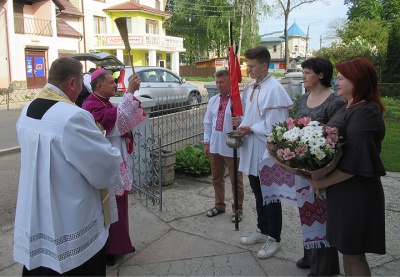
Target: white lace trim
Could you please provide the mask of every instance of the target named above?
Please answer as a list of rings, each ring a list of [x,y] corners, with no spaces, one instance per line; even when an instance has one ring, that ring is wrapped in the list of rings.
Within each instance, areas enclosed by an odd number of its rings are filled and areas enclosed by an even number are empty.
[[[48,256],[57,261],[60,262],[68,258],[78,255],[90,246],[102,234],[104,227],[104,219],[103,214],[101,211],[96,218],[84,228],[74,233],[64,235],[58,238],[55,238],[43,233],[39,233],[32,236],[25,230],[19,227],[15,227],[15,235],[18,235],[21,239],[15,241],[14,247],[27,255],[31,259],[37,256],[42,255]],[[85,241],[85,243],[67,251],[59,254],[56,249],[62,249],[61,245],[66,243],[70,246],[72,242],[81,239],[89,233],[95,233]],[[27,244],[21,243],[21,240],[28,242]],[[30,250],[34,245],[36,248]],[[44,244],[48,247],[43,247]]]
[[[143,109],[139,107],[140,103],[139,101],[135,99],[133,95],[129,93],[125,93],[123,97],[119,105],[118,105],[116,125],[121,134],[125,134],[132,130],[136,126],[142,122],[146,117],[143,112]]]

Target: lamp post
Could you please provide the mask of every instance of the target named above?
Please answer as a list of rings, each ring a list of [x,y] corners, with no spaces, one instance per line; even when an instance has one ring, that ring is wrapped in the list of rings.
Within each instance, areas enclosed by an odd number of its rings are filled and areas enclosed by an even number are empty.
[[[321,22],[323,20],[318,20],[320,21],[317,21],[309,23],[307,30],[306,41],[305,57],[306,60],[307,58],[308,48],[309,32],[310,25],[312,24]]]

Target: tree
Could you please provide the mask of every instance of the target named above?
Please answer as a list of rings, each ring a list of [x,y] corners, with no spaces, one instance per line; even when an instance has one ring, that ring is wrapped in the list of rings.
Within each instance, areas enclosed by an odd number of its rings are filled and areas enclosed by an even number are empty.
[[[167,29],[167,35],[183,37],[184,41],[184,45],[186,52],[181,54],[181,62],[188,64],[192,64],[200,58],[211,56],[226,56],[226,48],[230,45],[228,27],[229,20],[233,19],[233,37],[235,42],[238,43],[240,27],[241,12],[242,8],[241,4],[243,0],[239,1],[225,0],[171,0],[167,2],[166,10],[174,15],[170,20],[170,28]],[[253,9],[246,5],[242,32],[244,49],[248,48],[252,43],[259,41],[259,37],[254,37],[250,29],[254,29],[253,33],[258,33],[258,23],[259,5],[250,17],[249,12]],[[262,3],[261,0],[250,0],[257,4]]]
[[[276,0],[274,5],[272,11],[281,9],[281,15],[283,12],[285,22],[284,25],[285,47],[285,66],[287,67],[289,63],[289,59],[288,36],[287,32],[288,28],[288,22],[289,16],[291,11],[300,6],[304,4],[310,4],[319,0]],[[325,0],[321,0],[319,1],[326,2]]]
[[[383,79],[385,82],[400,83],[400,51],[399,53],[400,45],[400,18],[397,18],[391,28],[388,44],[385,68],[383,76]]]
[[[379,18],[385,20],[389,23],[398,17],[400,13],[400,0],[361,0],[363,1],[357,0],[345,0],[344,3],[345,5],[349,6],[348,14],[348,19],[351,20],[362,18],[370,19]]]
[[[339,35],[344,42],[349,43],[358,37],[362,37],[364,39],[370,44],[376,46],[381,53],[386,53],[387,46],[389,35],[389,27],[384,20],[377,18],[371,19],[362,18],[351,21],[349,21],[342,30],[339,31]]]
[[[380,72],[384,66],[384,61],[383,57],[376,46],[372,45],[366,40],[360,37],[358,37],[347,43],[341,41],[337,41],[332,43],[331,47],[325,47],[318,51],[314,53],[317,56],[322,58],[329,59],[333,65],[335,65],[341,62],[352,59],[358,57],[364,57],[370,60]]]

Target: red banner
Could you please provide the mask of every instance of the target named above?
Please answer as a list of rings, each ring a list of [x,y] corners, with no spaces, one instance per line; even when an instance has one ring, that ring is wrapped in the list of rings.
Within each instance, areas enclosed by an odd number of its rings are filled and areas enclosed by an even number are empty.
[[[230,81],[231,85],[231,93],[230,98],[232,109],[232,116],[242,116],[243,114],[242,106],[239,89],[239,83],[241,83],[241,74],[240,65],[237,57],[234,52],[233,47],[234,46],[230,46],[228,49],[229,54],[228,61],[229,69],[228,67]]]

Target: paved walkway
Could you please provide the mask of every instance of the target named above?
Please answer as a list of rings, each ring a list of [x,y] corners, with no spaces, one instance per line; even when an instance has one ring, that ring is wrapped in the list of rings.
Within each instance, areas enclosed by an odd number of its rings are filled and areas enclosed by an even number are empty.
[[[163,210],[159,212],[159,206],[153,206],[150,201],[147,206],[145,198],[133,194],[129,195],[130,205],[130,227],[133,243],[137,250],[135,253],[118,258],[116,265],[107,269],[107,276],[306,276],[310,271],[296,268],[295,262],[302,256],[302,246],[299,217],[297,209],[287,205],[283,205],[282,249],[274,257],[264,260],[257,259],[256,254],[261,245],[245,246],[239,243],[240,237],[254,231],[256,221],[254,200],[247,181],[245,194],[244,217],[237,232],[228,212],[209,219],[204,212],[213,205],[213,190],[210,177],[196,178],[178,175],[174,184],[163,189]],[[367,255],[374,276],[399,276],[400,272],[400,209],[399,205],[400,185],[400,173],[391,173],[383,179],[386,195],[387,255]],[[1,249],[0,254],[0,276],[16,276],[21,274],[21,265],[15,263],[12,258],[13,225],[10,221],[1,225],[0,232]],[[18,163],[19,153],[0,156],[0,165],[3,169],[4,163]],[[15,189],[10,191],[2,184],[0,193],[10,198],[17,198]],[[11,184],[10,187],[18,186],[15,174],[0,179]],[[228,190],[228,204],[233,200]]]
[[[240,237],[254,231],[256,223],[254,198],[246,177],[245,184],[244,217],[237,232],[228,212],[209,219],[204,213],[214,205],[214,194],[210,177],[196,178],[178,175],[174,184],[163,189],[163,209],[159,212],[159,206],[154,206],[144,198],[134,194],[129,195],[130,205],[129,211],[131,236],[137,252],[119,258],[116,265],[108,268],[107,276],[282,276],[306,276],[310,271],[296,268],[295,262],[302,256],[302,239],[297,208],[283,204],[282,248],[274,257],[264,260],[257,259],[256,254],[261,245],[245,246],[239,243]],[[0,111],[0,168],[0,276],[21,276],[21,265],[14,262],[12,257],[13,239],[13,222],[18,184],[20,155],[17,146],[15,130],[15,124],[20,111]],[[367,255],[374,276],[400,276],[400,173],[390,173],[382,178],[386,199],[386,231],[387,255]],[[232,202],[231,192],[227,184],[227,204]],[[11,148],[12,151],[1,151],[5,148]]]

